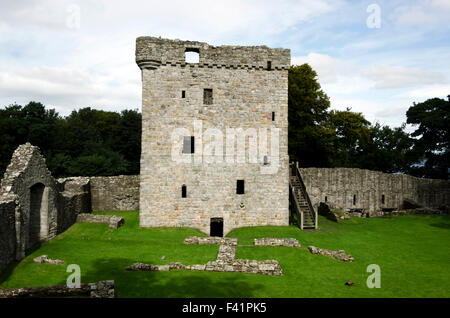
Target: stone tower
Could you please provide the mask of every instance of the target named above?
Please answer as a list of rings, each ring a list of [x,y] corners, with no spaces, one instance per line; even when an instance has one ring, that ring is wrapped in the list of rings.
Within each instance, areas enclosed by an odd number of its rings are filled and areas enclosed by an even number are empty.
[[[250,226],[279,225],[288,225],[289,216],[288,129],[288,71],[290,64],[290,49],[272,49],[265,46],[213,46],[201,42],[170,40],[152,37],[138,37],[136,43],[136,61],[142,72],[142,144],[140,190],[140,227],[192,227],[214,236],[224,235],[234,228]],[[186,62],[186,54],[198,54],[198,61]]]

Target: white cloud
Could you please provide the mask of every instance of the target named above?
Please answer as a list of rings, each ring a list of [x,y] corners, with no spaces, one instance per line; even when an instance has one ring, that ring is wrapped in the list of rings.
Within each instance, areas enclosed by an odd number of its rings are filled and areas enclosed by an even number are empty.
[[[450,95],[450,84],[436,84],[434,85],[428,85],[423,87],[408,91],[402,94],[402,96],[406,96],[414,99],[418,99],[423,101],[427,99],[436,97],[443,98],[447,99],[447,96]]]
[[[373,65],[362,71],[362,75],[367,77],[375,82],[374,87],[382,89],[387,88],[401,88],[419,85],[439,83],[445,79],[442,73],[423,70],[415,68],[409,68],[401,66]]]
[[[391,19],[395,21],[400,25],[427,27],[443,24],[444,25],[448,25],[448,16],[450,13],[450,1],[446,0],[421,0],[413,4],[403,5],[396,8],[391,15]]]

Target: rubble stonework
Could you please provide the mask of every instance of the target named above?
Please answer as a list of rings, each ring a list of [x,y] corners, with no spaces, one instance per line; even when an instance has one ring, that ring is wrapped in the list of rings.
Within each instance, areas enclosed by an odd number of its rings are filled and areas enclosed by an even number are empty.
[[[257,246],[279,246],[292,247],[296,247],[300,248],[301,246],[299,242],[295,239],[291,238],[262,238],[256,239],[255,237],[254,241],[254,245]]]
[[[316,210],[321,202],[325,202],[333,210],[339,210],[350,213],[354,209],[363,209],[363,216],[383,216],[383,209],[394,209],[399,210],[410,209],[404,204],[415,200],[419,205],[436,210],[450,206],[450,181],[446,180],[430,179],[419,178],[402,174],[388,174],[380,172],[353,168],[300,168],[300,172],[313,206]],[[353,216],[362,216],[357,211]],[[405,212],[398,215],[409,214]]]
[[[84,213],[82,214],[78,214],[76,222],[93,223],[104,223],[108,224],[110,229],[116,229],[120,227],[124,224],[124,219],[121,217],[116,216],[112,215],[97,215]]]
[[[236,272],[253,274],[257,274],[277,276],[283,276],[280,264],[275,260],[258,260],[236,259],[236,254],[237,238],[226,238],[228,239],[211,237],[207,238],[193,237],[189,237],[185,239],[185,244],[220,244],[218,255],[216,261],[211,261],[206,264],[183,265],[182,263],[176,262],[169,263],[168,265],[155,265],[140,263],[135,263],[127,267],[126,270],[133,271],[161,271],[180,270],[203,271],[226,272]]]
[[[0,196],[0,237],[1,241],[0,248],[0,271],[4,270],[7,265],[14,260],[21,260],[25,255],[26,250],[51,239],[66,229],[75,222],[77,213],[84,212],[90,212],[90,204],[83,202],[89,199],[85,191],[74,191],[74,183],[66,180],[63,184],[57,182],[52,176],[46,165],[45,160],[41,154],[39,148],[27,143],[18,147],[15,151],[1,181]]]
[[[16,233],[16,212],[20,214],[18,202],[15,195],[7,194],[0,194],[0,272],[5,269],[8,265],[10,263],[16,259],[16,248],[17,244]]]
[[[274,49],[263,46],[244,47],[238,46],[212,46],[202,42],[171,40],[152,37],[139,37],[136,41],[136,61],[142,72],[142,83],[143,87],[141,167],[140,186],[140,227],[194,227],[209,235],[212,218],[223,218],[223,236],[234,228],[240,227],[289,224],[289,183],[287,141],[288,116],[288,70],[290,66],[290,51],[286,49]],[[201,137],[209,127],[217,129],[224,135],[222,155],[226,155],[226,128],[242,129],[239,137],[252,133],[253,128],[258,135],[261,130],[266,129],[268,140],[273,128],[279,128],[278,162],[273,162],[274,173],[265,174],[260,171],[264,164],[261,157],[256,164],[251,162],[229,164],[224,159],[220,162],[202,152]],[[186,136],[194,136],[194,154],[182,154],[180,149],[179,156],[196,162],[188,163],[176,163],[172,156],[173,142],[170,137],[177,127],[187,129]],[[198,51],[200,58],[199,63],[185,63],[185,51]],[[237,180],[244,180],[245,189],[244,194],[236,194]],[[201,122],[201,127],[194,130],[194,121]],[[186,197],[182,197],[182,185],[186,186]],[[248,142],[243,148],[248,153]],[[208,97],[204,104],[204,96]]]
[[[232,245],[236,246],[237,244],[237,238],[214,237],[205,237],[192,236],[185,238],[184,243],[185,244],[189,244],[214,245],[223,244],[228,245]]]
[[[118,211],[139,210],[139,175],[120,175],[122,176],[102,177],[90,177],[90,187],[92,207],[92,211]]]
[[[43,263],[57,265],[64,264],[64,261],[56,259],[54,260],[49,258],[48,255],[41,255],[41,256],[34,258],[33,261],[34,263],[38,263],[42,264]]]
[[[313,254],[317,254],[327,256],[334,259],[345,262],[353,262],[354,258],[350,255],[346,254],[344,250],[334,250],[336,251],[324,249],[313,246],[308,246],[309,251]]]
[[[48,286],[40,287],[10,288],[4,289],[0,289],[0,298],[44,298],[67,297],[88,296],[91,298],[115,298],[114,280],[109,280],[107,281],[100,281],[96,283],[80,284],[80,288],[70,288],[65,285]]]

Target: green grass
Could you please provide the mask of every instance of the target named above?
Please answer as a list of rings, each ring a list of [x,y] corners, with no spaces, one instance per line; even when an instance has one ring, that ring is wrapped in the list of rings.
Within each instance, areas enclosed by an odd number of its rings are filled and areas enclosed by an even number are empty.
[[[127,272],[125,267],[135,262],[162,264],[178,261],[184,264],[202,264],[215,259],[218,251],[218,246],[183,245],[184,237],[192,235],[205,236],[195,229],[177,228],[138,228],[138,212],[101,212],[125,217],[125,225],[117,230],[109,230],[107,225],[97,224],[77,223],[65,232],[33,251],[20,263],[12,265],[0,278],[0,288],[64,284],[69,274],[65,272],[67,264],[77,264],[81,266],[82,282],[91,282],[114,278],[116,285],[116,296],[121,297],[450,297],[450,216],[428,215],[404,216],[389,218],[352,219],[335,223],[320,217],[320,231],[301,231],[295,227],[253,227],[233,230],[228,236],[238,238],[237,258],[262,259],[278,259],[285,276],[279,277],[249,274],[177,271],[165,272]],[[263,237],[292,237],[298,239],[303,248],[247,246],[253,244],[253,239]],[[327,257],[310,254],[307,248],[308,244],[329,249],[343,249],[355,258],[355,263],[343,263]],[[365,282],[369,274],[365,271],[369,264],[378,264],[381,268],[381,289],[368,289]],[[46,253],[50,258],[66,260],[65,265],[34,264],[32,258]],[[349,287],[343,284],[349,279],[357,284]]]

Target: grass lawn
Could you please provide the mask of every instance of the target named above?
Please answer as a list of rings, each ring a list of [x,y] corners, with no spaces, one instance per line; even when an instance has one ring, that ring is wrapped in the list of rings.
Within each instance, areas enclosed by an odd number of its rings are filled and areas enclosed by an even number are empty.
[[[0,288],[64,284],[70,273],[66,273],[67,264],[77,264],[81,266],[82,282],[93,282],[101,280],[115,279],[116,297],[450,297],[450,217],[437,215],[416,215],[387,218],[352,219],[335,223],[320,217],[318,231],[302,231],[295,227],[253,227],[233,230],[227,237],[238,237],[237,257],[260,260],[271,259],[278,260],[285,275],[281,277],[236,273],[197,272],[183,271],[159,272],[127,272],[125,267],[135,262],[162,264],[178,261],[184,264],[203,264],[216,258],[219,246],[197,245],[183,245],[184,238],[191,235],[206,236],[197,230],[182,228],[153,228],[141,229],[138,225],[138,212],[101,212],[100,214],[112,214],[125,217],[125,225],[117,230],[109,230],[106,224],[77,223],[51,241],[43,244],[19,263],[12,266],[0,277]],[[298,239],[303,248],[246,246],[253,244],[253,239],[263,237],[290,237]],[[307,248],[308,244],[329,249],[343,249],[355,258],[355,263],[343,263],[325,256],[311,255]],[[366,271],[368,264],[378,264],[381,269],[381,289],[370,289],[366,287],[366,280],[369,275]],[[66,265],[34,264],[32,258],[45,254],[51,258],[66,260]],[[357,284],[350,287],[343,284],[349,279]]]

